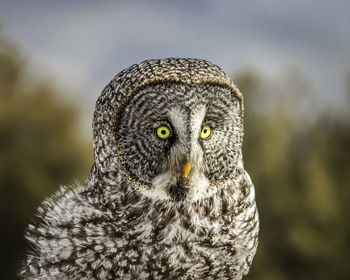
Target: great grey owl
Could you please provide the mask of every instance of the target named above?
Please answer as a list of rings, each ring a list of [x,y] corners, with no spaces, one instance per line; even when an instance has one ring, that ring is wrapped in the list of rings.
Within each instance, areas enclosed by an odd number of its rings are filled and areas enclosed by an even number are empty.
[[[242,152],[243,126],[243,96],[231,80],[220,68],[203,59],[171,59],[150,60],[134,65],[119,73],[103,90],[97,101],[93,122],[94,156],[95,160],[87,183],[77,188],[62,188],[53,197],[46,200],[39,209],[40,222],[35,225],[29,225],[26,236],[33,248],[26,256],[20,275],[26,279],[240,279],[247,274],[257,247],[259,221],[255,200],[254,186],[243,165]]]

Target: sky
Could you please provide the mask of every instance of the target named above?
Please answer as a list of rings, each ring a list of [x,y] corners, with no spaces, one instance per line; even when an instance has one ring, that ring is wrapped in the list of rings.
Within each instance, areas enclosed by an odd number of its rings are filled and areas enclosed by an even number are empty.
[[[91,116],[95,101],[102,89],[118,72],[134,63],[151,58],[176,57],[193,57],[207,59],[218,65],[228,73],[239,73],[252,68],[263,76],[279,79],[288,67],[293,67],[310,79],[323,104],[334,108],[341,107],[345,99],[346,77],[350,70],[350,1],[342,0],[327,1],[321,0],[288,1],[266,0],[235,1],[225,0],[190,0],[164,1],[148,0],[140,1],[46,0],[0,0],[0,23],[3,34],[17,44],[28,59],[28,71],[38,79],[52,79],[63,92],[79,101]]]

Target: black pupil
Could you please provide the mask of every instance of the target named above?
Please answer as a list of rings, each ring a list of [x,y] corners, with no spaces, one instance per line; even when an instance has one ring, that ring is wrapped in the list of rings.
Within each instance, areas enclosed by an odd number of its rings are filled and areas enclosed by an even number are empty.
[[[204,132],[205,135],[207,133],[207,129],[204,129],[203,133]]]
[[[161,134],[164,135],[166,134],[166,130],[161,130]]]

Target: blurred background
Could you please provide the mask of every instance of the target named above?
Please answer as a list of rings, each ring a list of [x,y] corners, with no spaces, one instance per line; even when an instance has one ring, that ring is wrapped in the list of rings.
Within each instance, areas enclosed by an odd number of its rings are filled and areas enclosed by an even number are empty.
[[[91,122],[95,101],[103,87],[121,70],[144,59],[168,57],[193,57],[207,59],[222,67],[229,74],[244,94],[246,107],[244,155],[245,165],[255,184],[261,221],[260,244],[250,273],[245,279],[279,280],[300,279],[350,279],[350,16],[350,1],[288,1],[266,0],[238,1],[183,0],[179,1],[106,1],[0,0],[0,263],[1,279],[16,279],[16,272],[26,247],[23,235],[26,226],[35,215],[35,210],[43,199],[57,190],[60,185],[82,183],[86,180],[93,158]]]

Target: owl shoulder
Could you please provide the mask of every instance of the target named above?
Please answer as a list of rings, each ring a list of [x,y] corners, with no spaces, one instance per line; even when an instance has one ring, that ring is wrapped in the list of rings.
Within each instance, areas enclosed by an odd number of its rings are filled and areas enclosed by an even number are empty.
[[[81,196],[81,192],[87,187],[86,186],[63,186],[53,195],[44,201],[38,209],[37,216],[33,223],[28,226],[25,237],[30,243],[31,248],[23,264],[19,275],[26,279],[39,279],[47,277],[52,277],[66,273],[65,267],[69,268],[69,279],[74,279],[71,276],[78,271],[82,271],[81,266],[79,263],[80,255],[86,255],[87,246],[95,244],[89,240],[89,236],[93,236],[98,230],[94,227],[94,221],[101,218],[104,214],[97,209]]]

